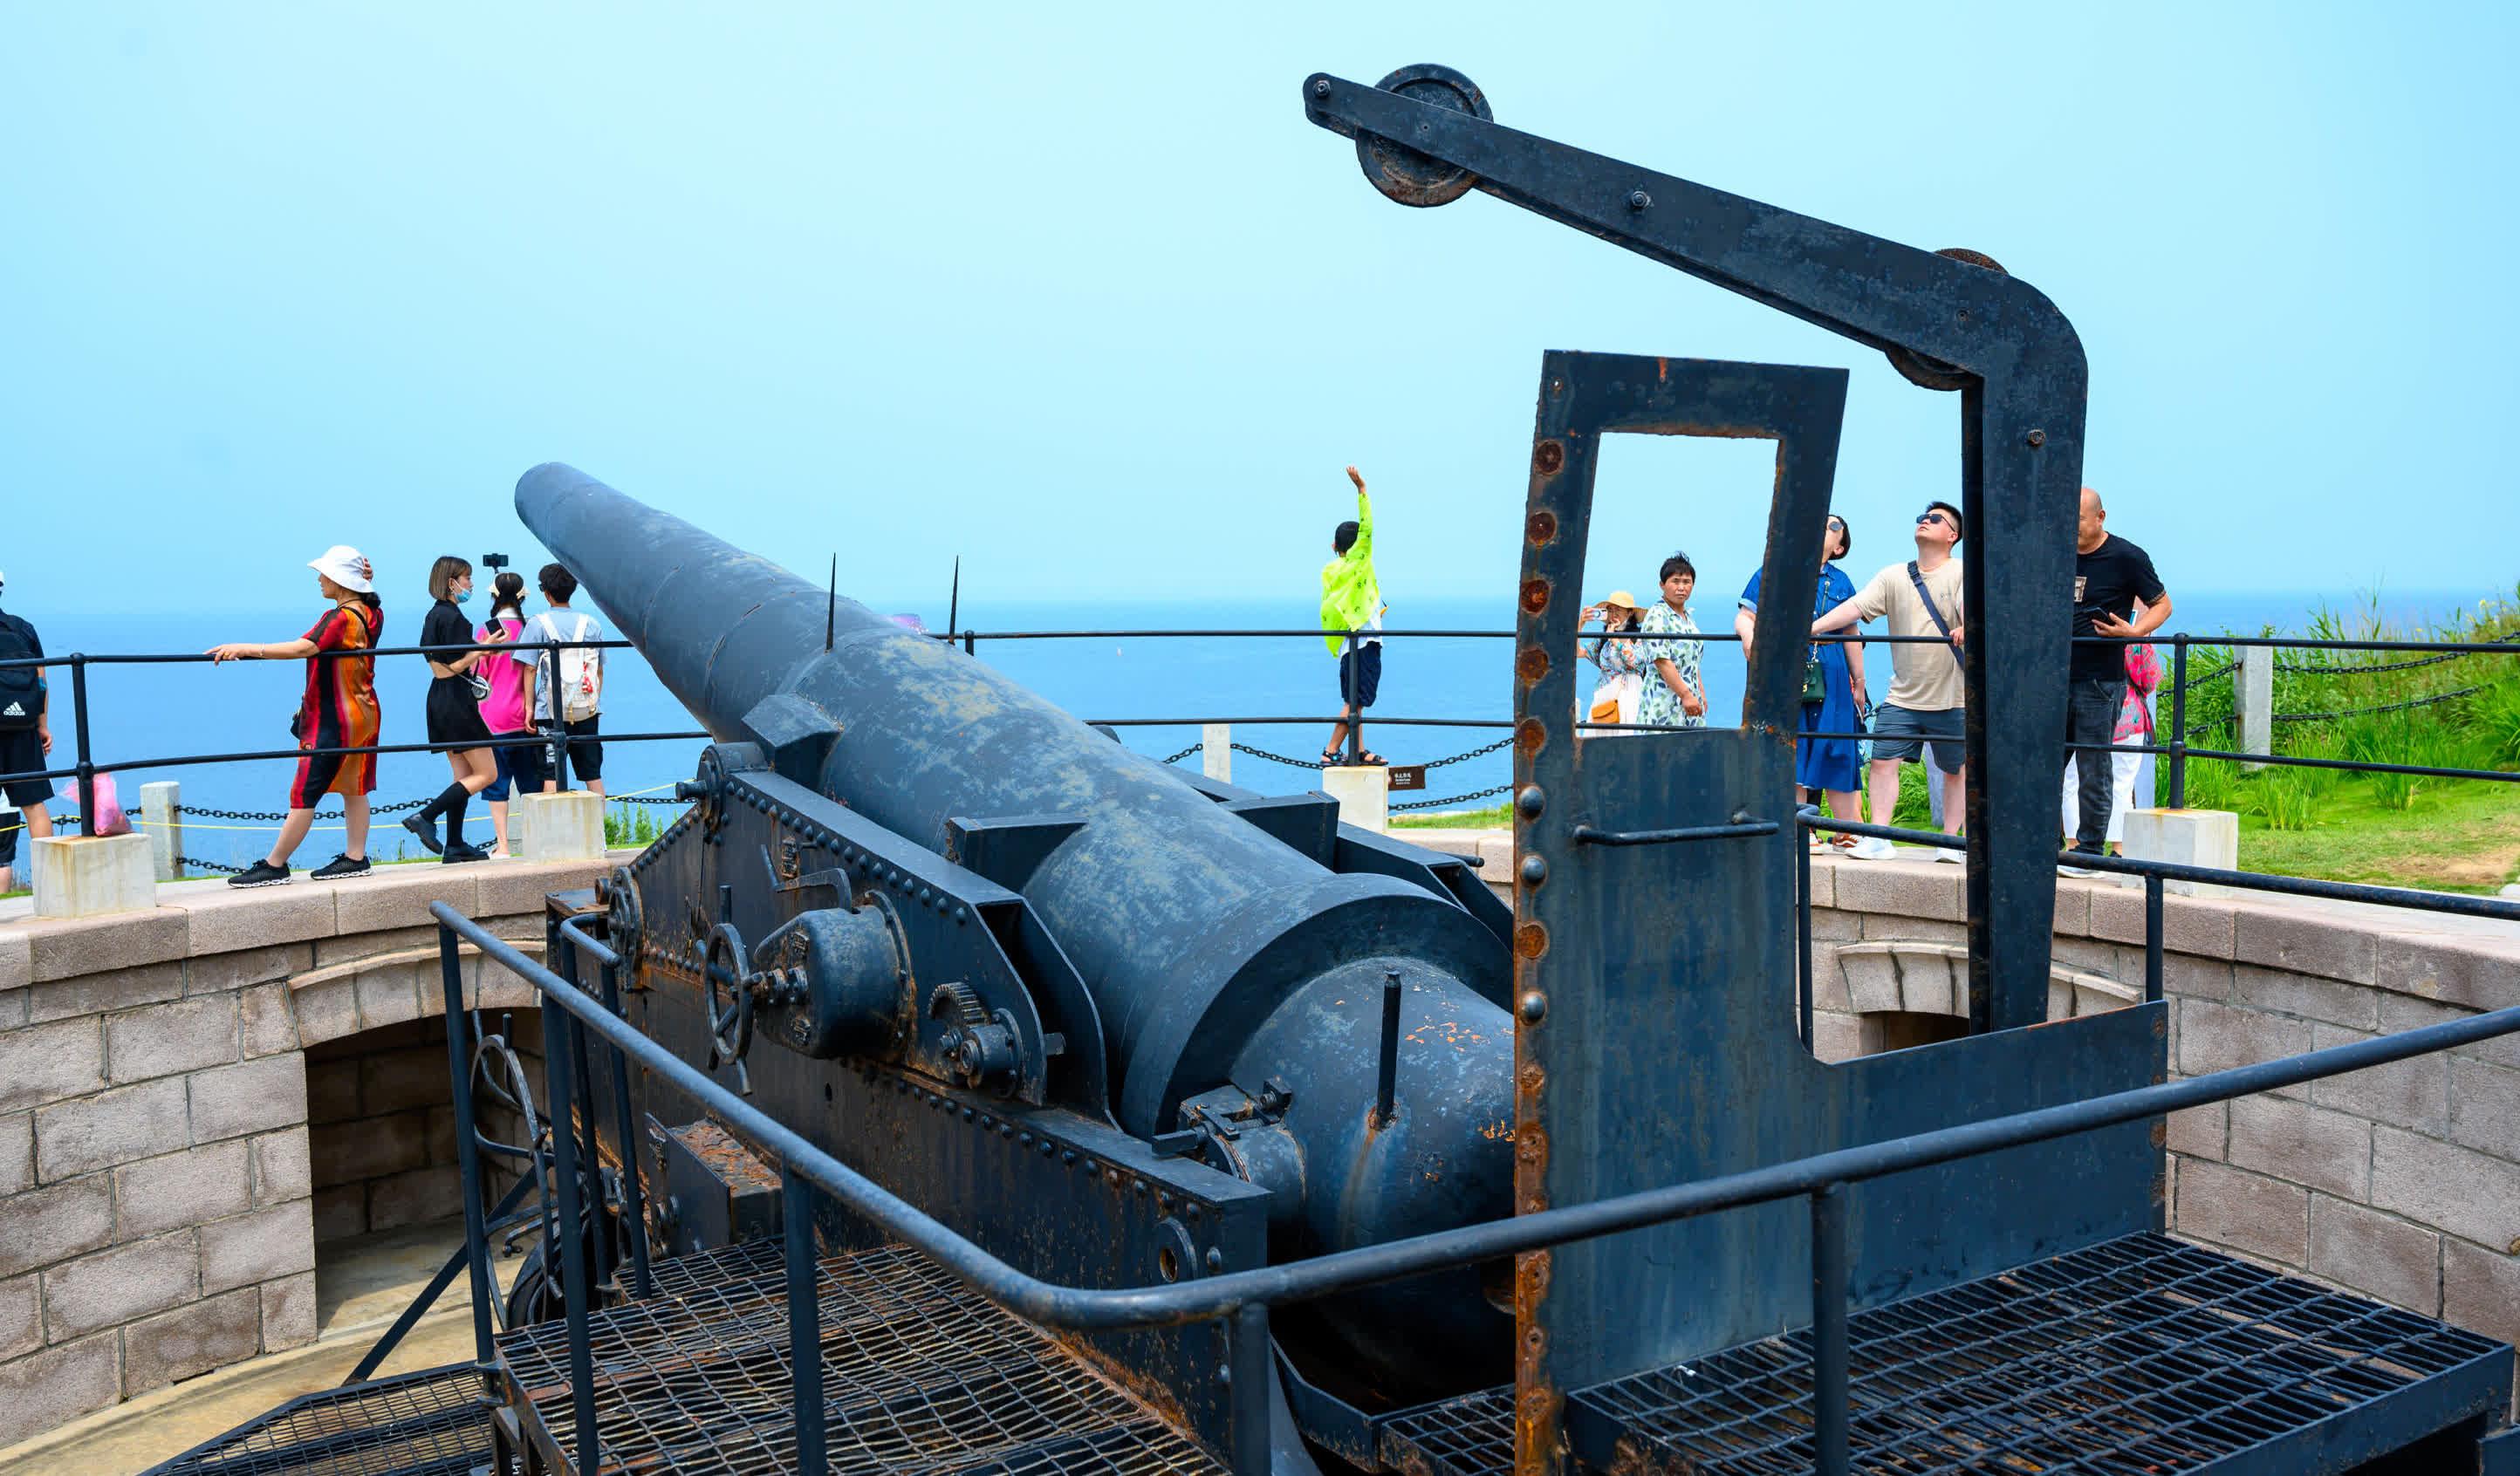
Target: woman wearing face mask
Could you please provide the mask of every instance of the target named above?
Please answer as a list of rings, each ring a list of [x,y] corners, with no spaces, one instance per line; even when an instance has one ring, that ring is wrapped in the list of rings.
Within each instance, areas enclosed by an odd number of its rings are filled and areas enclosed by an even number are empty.
[[[1676,553],[1662,562],[1659,576],[1662,599],[1644,615],[1638,647],[1646,666],[1637,721],[1641,724],[1674,728],[1703,728],[1706,708],[1701,673],[1703,642],[1694,638],[1699,632],[1687,606],[1696,578],[1693,565],[1684,554]]]
[[[473,669],[489,654],[478,649],[441,650],[428,657],[432,679],[426,702],[428,742],[451,745],[446,752],[454,781],[427,806],[403,822],[424,846],[449,864],[486,860],[487,853],[465,842],[462,829],[470,797],[487,787],[497,776],[489,733],[476,704],[487,689],[476,693]],[[472,593],[472,564],[458,557],[444,556],[433,563],[428,586],[435,602],[424,620],[419,643],[426,648],[468,648],[473,645],[473,631],[459,607]],[[442,815],[447,823],[446,838],[441,844],[435,823]]]

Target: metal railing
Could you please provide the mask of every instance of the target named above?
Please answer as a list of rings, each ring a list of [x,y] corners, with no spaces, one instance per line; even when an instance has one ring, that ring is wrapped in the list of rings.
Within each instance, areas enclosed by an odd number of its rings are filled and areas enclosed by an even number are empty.
[[[1311,1258],[1162,1285],[1113,1289],[1048,1283],[1010,1264],[844,1164],[630,1024],[620,1009],[619,957],[579,918],[549,924],[546,966],[444,903],[434,904],[468,1233],[476,1355],[485,1372],[496,1365],[489,1267],[461,955],[465,946],[527,983],[541,998],[545,1097],[552,1105],[548,1194],[559,1232],[578,1470],[600,1470],[603,1448],[595,1399],[591,1324],[599,1278],[614,1275],[626,1250],[637,1289],[651,1285],[636,1167],[621,1175],[620,1248],[611,1243],[599,1206],[592,1236],[577,1232],[602,1185],[584,1167],[597,1164],[590,1035],[606,1054],[620,1143],[637,1141],[625,1081],[633,1063],[683,1093],[776,1162],[784,1187],[786,1283],[798,1471],[827,1470],[811,1194],[817,1191],[941,1265],[986,1300],[1045,1327],[1093,1330],[1239,1319],[1264,1332],[1267,1308],[1710,1213],[1804,1197],[1812,1225],[1813,1423],[1818,1468],[1832,1475],[1849,1470],[1849,1297],[1844,1187],[1852,1184],[2200,1106],[2520,1032],[2520,1006],[2279,1059],[1578,1205],[1559,1207]],[[2098,869],[2142,877],[2146,887],[2146,1002],[2162,996],[2162,884],[2170,879],[2520,920],[2520,905],[2118,858],[2080,858]],[[1939,846],[1955,843],[1941,834],[1825,820],[1805,810],[1798,825]],[[1806,887],[1799,1011],[1809,1040],[1811,979]],[[578,978],[582,955],[601,964],[601,996],[587,993]]]
[[[2154,755],[2164,762],[2168,808],[2184,808],[2189,759],[2518,783],[2520,773],[2202,747],[2192,744],[2185,700],[2188,691],[2230,673],[2228,664],[2190,678],[2190,648],[2416,654],[2421,659],[2362,667],[2292,663],[2284,669],[2326,676],[2374,674],[2482,655],[2520,656],[2520,640],[2464,642],[2203,636],[2183,633],[2146,637],[2076,637],[2076,645],[2170,647],[2168,739],[2137,744],[2060,743],[2060,750]],[[208,663],[206,653],[76,654],[0,660],[0,668],[69,668],[76,759],[70,766],[0,775],[0,783],[76,780],[82,828],[94,812],[93,779],[98,774],[207,764],[441,751],[468,746],[456,743],[414,743],[253,750],[95,762],[85,672],[92,666]],[[1347,725],[1347,753],[1352,762],[1366,751],[1365,726],[1507,731],[1508,719],[1380,716],[1360,713],[1315,716],[1122,717],[1092,720],[1102,728]],[[1159,628],[926,632],[929,637],[975,654],[979,643],[1096,639],[1321,639],[1334,633],[1309,628]],[[316,652],[302,659],[340,659],[413,655],[442,657],[479,650],[636,649],[627,640],[485,644]],[[1513,640],[1518,632],[1469,627],[1346,632],[1347,638]],[[1939,637],[1842,633],[1813,638],[1822,644],[1945,645]],[[690,741],[709,738],[704,731],[605,734],[604,742]],[[536,738],[553,750],[553,772],[566,785],[566,737],[555,724]],[[1739,644],[1734,631],[1715,630],[1659,639]],[[1578,723],[1592,732],[1657,732],[1644,725]],[[1873,735],[1858,732],[1807,732],[1802,738],[1857,740]],[[1577,640],[1644,639],[1629,632],[1584,631]],[[1244,748],[1256,754],[1304,768],[1314,762]],[[2347,714],[2274,715],[2277,721],[2328,719]],[[1431,762],[1427,768],[1478,755],[1475,751]],[[2470,695],[2470,689],[2422,700]],[[1171,755],[1175,761],[1196,751],[1195,746]]]
[[[317,745],[97,761],[92,746],[92,713],[86,674],[95,666],[216,664],[206,652],[165,653],[72,653],[68,655],[0,659],[0,669],[68,669],[70,676],[74,761],[70,766],[0,774],[0,784],[73,779],[80,803],[77,815],[67,820],[92,834],[96,812],[95,778],[104,774],[215,764],[524,746],[514,735],[492,735],[489,741]],[[317,651],[274,660],[342,660],[413,655],[442,660],[475,651],[513,653],[524,649],[551,655],[555,673],[563,650],[635,649],[627,640],[505,642]],[[568,784],[567,736],[556,700],[554,720],[532,728],[534,745],[551,749],[551,773],[564,789]],[[706,739],[711,736],[702,730],[653,733],[604,734],[599,740],[607,743]]]

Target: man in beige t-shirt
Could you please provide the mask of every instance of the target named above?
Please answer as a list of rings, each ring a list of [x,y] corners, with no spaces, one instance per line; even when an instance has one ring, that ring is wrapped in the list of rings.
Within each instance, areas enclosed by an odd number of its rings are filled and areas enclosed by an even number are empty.
[[[1964,812],[1963,683],[1958,649],[1963,636],[1961,599],[1962,563],[1951,556],[1961,536],[1961,515],[1950,503],[1934,502],[1915,520],[1916,560],[1885,566],[1854,596],[1814,622],[1815,635],[1852,629],[1859,621],[1886,617],[1892,637],[1935,637],[1935,644],[1893,645],[1894,683],[1872,720],[1873,751],[1868,777],[1872,824],[1888,825],[1898,797],[1900,762],[1924,762],[1929,754],[1943,785],[1943,829],[1958,834]],[[1893,852],[1888,841],[1865,836],[1849,853],[1858,859],[1883,859]],[[1958,862],[1964,858],[1958,850],[1941,850],[1936,859]]]

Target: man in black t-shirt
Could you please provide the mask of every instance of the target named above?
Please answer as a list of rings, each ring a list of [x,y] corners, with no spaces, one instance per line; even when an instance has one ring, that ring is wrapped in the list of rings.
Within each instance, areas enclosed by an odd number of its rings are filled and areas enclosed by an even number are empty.
[[[2074,637],[2146,637],[2168,620],[2174,606],[2147,554],[2138,546],[2105,531],[2105,511],[2098,492],[2087,486],[2081,489],[2074,586]],[[2070,658],[2066,744],[2111,744],[2128,687],[2125,645],[2078,642]],[[2079,826],[2072,850],[2095,855],[2103,852],[2113,797],[2109,754],[2067,747],[2066,757],[2077,760]],[[2069,865],[2068,873],[2088,874]]]

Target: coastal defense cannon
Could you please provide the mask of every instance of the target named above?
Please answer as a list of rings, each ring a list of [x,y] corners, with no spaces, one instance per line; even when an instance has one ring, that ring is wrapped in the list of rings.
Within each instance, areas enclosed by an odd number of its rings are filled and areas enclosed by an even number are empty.
[[[645,1027],[706,1060],[851,1165],[958,1225],[1019,1210],[1036,1273],[1130,1284],[1296,1257],[1510,1213],[1507,911],[1461,861],[1339,824],[1327,795],[1265,798],[1170,770],[1124,748],[977,661],[562,466],[544,466],[519,481],[517,511],[714,737],[688,790],[696,807],[605,888],[615,941],[638,965]],[[1323,1378],[1415,1397],[1505,1371],[1510,1322],[1496,1269],[1328,1301],[1290,1340],[1308,1345]],[[1148,1214],[1141,1247],[1072,1166],[1126,1142],[1132,1191],[1210,1203],[1196,1219]],[[907,1081],[953,1100],[887,1142],[832,1089],[881,1072],[880,1097]],[[1000,1182],[924,1183],[979,1137],[981,1113],[1036,1148]],[[1385,1035],[1397,1035],[1388,1102],[1381,1098]],[[1457,1351],[1438,1368],[1421,1354],[1428,1340]],[[668,1134],[694,1114],[651,1107]]]

